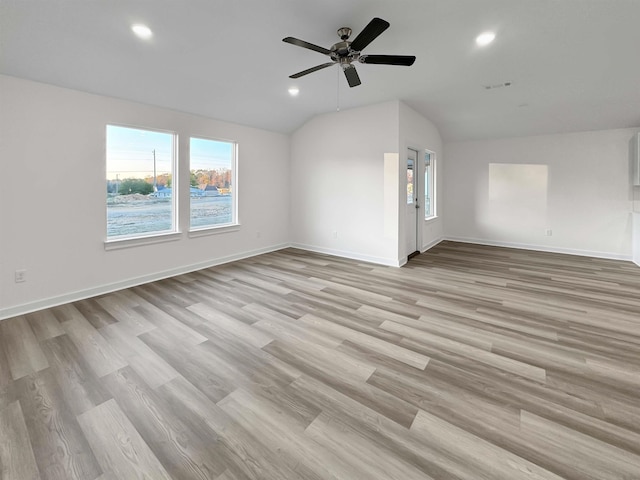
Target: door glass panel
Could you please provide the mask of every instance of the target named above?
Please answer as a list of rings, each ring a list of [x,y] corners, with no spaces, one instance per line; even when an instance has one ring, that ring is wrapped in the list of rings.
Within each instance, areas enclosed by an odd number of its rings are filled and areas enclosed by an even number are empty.
[[[414,159],[408,159],[407,162],[407,204],[413,204],[414,200]]]

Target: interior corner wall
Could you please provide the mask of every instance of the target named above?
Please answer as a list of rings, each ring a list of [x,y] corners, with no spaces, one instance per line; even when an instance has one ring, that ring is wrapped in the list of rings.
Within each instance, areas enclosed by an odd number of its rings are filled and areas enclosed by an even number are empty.
[[[0,156],[3,172],[0,190],[0,318],[193,269],[283,247],[289,244],[289,175],[290,145],[288,136],[169,110],[52,86],[0,75]],[[177,132],[179,140],[179,179],[188,179],[189,135],[237,141],[239,145],[239,218],[241,225],[238,231],[191,238],[185,233],[189,217],[181,219],[182,234],[177,241],[106,251],[104,245],[106,233],[105,180],[105,124],[120,124]],[[27,282],[14,283],[14,272],[19,269],[27,269]]]
[[[632,240],[632,259],[636,264],[640,266],[640,186],[632,186],[633,209],[632,218],[633,229]],[[632,160],[636,162],[636,159]]]
[[[445,236],[450,239],[610,258],[631,259],[632,204],[633,198],[629,178],[629,141],[635,129],[612,130],[492,140],[448,143],[444,147],[447,160],[445,183]]]
[[[419,250],[423,252],[440,241],[444,234],[444,226],[443,222],[445,205],[443,200],[445,160],[443,153],[442,140],[438,130],[432,122],[405,104],[400,101],[399,129],[401,158],[405,159],[409,148],[422,152],[428,150],[435,153],[436,162],[435,187],[436,197],[435,201],[436,217],[424,221],[424,211],[419,210],[421,225],[419,234],[421,245]],[[408,247],[408,240],[405,235],[406,229],[407,215],[400,215],[400,244],[402,253],[405,257],[416,249]],[[419,188],[419,195],[424,195],[424,185],[420,181],[424,176],[424,165],[415,171],[422,177],[418,180]],[[406,192],[402,191],[402,201],[406,205]],[[405,163],[402,168],[406,168]]]
[[[384,203],[396,201],[389,198],[389,175],[396,177],[389,167],[393,162],[398,165],[397,155],[399,146],[399,102],[395,101],[316,116],[291,135],[291,225],[293,245],[310,250],[396,266],[399,260],[397,226],[397,218],[387,219],[390,211]],[[395,227],[389,228],[390,222],[395,222]]]

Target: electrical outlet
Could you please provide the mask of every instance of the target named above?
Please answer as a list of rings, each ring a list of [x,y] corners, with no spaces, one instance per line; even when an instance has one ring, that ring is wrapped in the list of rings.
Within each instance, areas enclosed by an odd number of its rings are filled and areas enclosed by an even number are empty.
[[[17,283],[21,283],[26,282],[26,276],[27,270],[23,269],[19,270],[15,270],[15,282]]]
[[[552,236],[552,229],[546,229],[545,232],[545,236]]]

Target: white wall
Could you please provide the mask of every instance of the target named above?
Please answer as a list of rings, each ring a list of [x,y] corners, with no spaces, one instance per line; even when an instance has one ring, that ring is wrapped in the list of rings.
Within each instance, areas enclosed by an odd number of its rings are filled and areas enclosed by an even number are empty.
[[[629,187],[628,164],[628,143],[634,129],[615,130],[456,143],[446,144],[445,208],[447,213],[444,232],[448,238],[614,258],[631,259],[631,216],[632,200]],[[552,231],[552,236],[544,236],[547,229]]]
[[[404,152],[402,158],[406,158],[408,147],[421,152],[429,150],[435,153],[436,159],[436,211],[437,217],[422,222],[420,238],[421,242],[421,251],[425,251],[442,239],[444,232],[443,216],[445,208],[443,198],[444,185],[443,181],[444,177],[445,162],[443,153],[441,136],[433,123],[400,101],[399,107],[400,108],[399,123],[400,152]],[[400,215],[400,225],[402,253],[404,257],[411,253],[407,247],[407,239],[405,238],[407,215]],[[424,177],[424,172],[421,168],[417,173],[420,177],[420,197],[424,197],[424,186],[422,181]],[[406,191],[402,190],[401,195],[401,202],[406,204]],[[419,215],[424,219],[424,210],[419,210]],[[423,168],[422,161],[418,165]],[[403,163],[403,168],[407,167]]]
[[[25,311],[160,277],[169,274],[281,247],[289,242],[289,136],[283,135],[163,109],[75,91],[0,75],[0,161],[2,165],[0,188],[0,318]],[[239,218],[242,225],[239,231],[190,239],[184,232],[178,241],[105,252],[106,220],[105,193],[105,126],[107,122],[174,131],[179,135],[180,166],[179,181],[188,183],[188,137],[192,135],[239,141]],[[27,282],[18,284],[13,281],[16,269],[27,269]],[[186,231],[188,219],[183,215],[181,230]],[[180,212],[188,211],[183,204]]]
[[[388,155],[385,169],[385,154],[398,153],[399,140],[398,135],[399,112],[398,101],[317,116],[292,134],[291,143],[291,219],[293,244],[302,248],[388,264],[398,264],[397,218],[385,218],[385,213],[391,214],[384,202],[395,202],[389,195],[389,182],[393,172],[389,162],[399,161]],[[391,180],[397,184],[397,178]]]

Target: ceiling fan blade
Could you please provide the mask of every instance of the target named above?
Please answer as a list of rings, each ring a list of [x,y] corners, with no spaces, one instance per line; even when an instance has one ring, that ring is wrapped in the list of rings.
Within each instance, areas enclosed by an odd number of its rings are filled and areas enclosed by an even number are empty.
[[[327,62],[329,63],[322,64],[297,73],[290,76],[289,78],[296,79],[319,70],[326,68],[335,64],[335,62]]]
[[[347,80],[350,87],[354,87],[360,85],[361,81],[357,72],[354,66],[350,65],[349,65],[344,68],[344,70],[345,76]]]
[[[330,55],[331,51],[325,48],[315,45],[308,42],[291,37],[287,37],[283,39],[283,43],[284,42],[301,47],[315,51],[326,55]]]
[[[363,55],[358,59],[361,63],[370,64],[390,65],[411,66],[415,62],[416,58],[415,56],[397,55]]]
[[[390,26],[388,22],[382,19],[375,17],[370,22],[351,43],[351,49],[355,51],[361,51]]]

